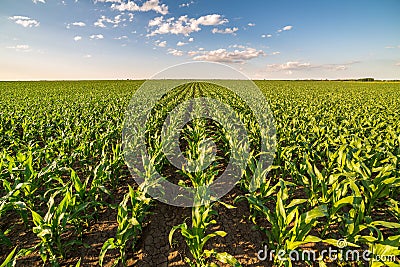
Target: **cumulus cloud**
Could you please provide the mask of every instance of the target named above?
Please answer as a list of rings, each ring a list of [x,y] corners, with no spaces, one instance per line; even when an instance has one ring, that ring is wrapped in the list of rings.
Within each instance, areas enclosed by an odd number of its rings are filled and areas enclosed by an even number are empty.
[[[222,29],[214,28],[212,31],[213,34],[219,33],[220,34],[229,34],[236,35],[236,33],[239,29],[237,27],[231,28],[227,27],[229,28]]]
[[[86,26],[86,23],[78,21],[79,22],[68,23],[66,27],[68,29],[72,28],[71,27],[71,26],[82,27]]]
[[[175,49],[168,49],[168,54],[170,54],[176,56],[183,56],[184,52],[183,54],[183,51]]]
[[[203,50],[199,49],[198,51],[189,51],[189,55],[193,56],[193,60],[208,61],[228,63],[243,63],[246,61],[262,56],[266,55],[264,51],[249,47],[239,46],[235,46],[240,49],[235,49],[232,51],[225,49],[220,49],[208,51]]]
[[[312,67],[313,66],[309,63],[303,63],[296,61],[291,61],[281,64],[272,64],[267,66],[268,69],[273,70],[279,70],[277,71],[284,70],[294,70],[307,69]]]
[[[257,25],[254,23],[249,23],[247,24],[249,27],[253,27]]]
[[[188,42],[193,42],[194,41],[194,37],[193,39],[192,37],[188,39]]]
[[[194,1],[190,1],[192,2],[184,3],[179,5],[180,8],[184,7],[188,7],[193,4],[194,4]]]
[[[278,34],[279,33],[283,31],[288,31],[293,29],[293,26],[289,25],[288,25],[284,27],[283,28],[278,30]]]
[[[158,40],[155,42],[157,46],[162,47],[166,47],[167,43],[167,41],[162,41]]]
[[[15,51],[22,52],[27,52],[31,51],[31,49],[29,45],[27,45],[23,44],[25,45],[20,45],[5,47],[9,49],[14,49]]]
[[[74,39],[74,41],[78,41],[82,40],[82,37],[80,36],[76,36],[72,39]]]
[[[41,24],[38,21],[25,16],[13,16],[8,18],[13,21],[17,24],[22,25],[24,27],[29,27],[29,28],[33,27],[37,27]]]
[[[90,39],[94,39],[99,40],[100,39],[104,39],[104,36],[102,34],[98,34],[96,35],[92,35],[91,34]]]
[[[122,21],[121,18],[122,15],[118,15],[114,17],[114,19],[107,18],[106,16],[102,15],[94,24],[94,26],[104,28],[108,27],[104,24],[107,23],[114,25],[112,26],[114,27],[118,27],[119,23]]]
[[[164,17],[162,16],[158,17],[157,17],[149,21],[148,26],[151,27],[158,26],[162,24],[164,19]]]
[[[199,17],[196,21],[199,25],[210,26],[216,25],[220,25],[228,22],[228,20],[227,19],[223,19],[221,15],[217,14],[211,14],[213,15],[208,15]]]
[[[228,22],[228,20],[223,18],[220,14],[212,14],[211,15],[207,15],[197,18],[190,18],[186,15],[182,16],[177,19],[173,18],[165,19],[162,15],[161,17],[157,17],[149,21],[148,26],[152,28],[157,28],[152,31],[146,36],[152,36],[164,34],[173,34],[177,35],[181,34],[187,36],[191,33],[200,31],[201,30],[200,26],[212,26],[221,25]]]
[[[111,6],[112,9],[120,11],[133,11],[143,12],[154,11],[163,15],[165,15],[169,13],[167,4],[160,4],[159,0],[149,0],[145,2],[140,6],[132,1],[125,2],[119,1],[112,1],[115,2]]]
[[[287,62],[282,64],[275,64],[267,65],[267,70],[270,71],[283,71],[287,73],[288,74],[292,74],[294,70],[295,71],[304,70],[317,69],[321,69],[333,71],[340,71],[347,70],[349,66],[360,62],[354,61],[342,64],[329,64],[315,65],[308,62],[290,61]]]
[[[87,25],[83,22],[74,22],[70,25],[74,26],[83,27]]]
[[[122,0],[95,0],[95,2],[99,2],[112,3],[122,3]]]
[[[41,3],[46,3],[45,0],[32,0],[34,4],[35,3],[36,4],[40,2]]]
[[[128,36],[124,35],[122,36],[113,38],[116,40],[119,40],[128,39]]]
[[[270,38],[273,36],[270,34],[264,34],[260,36],[263,38]]]
[[[179,41],[176,45],[180,47],[188,44],[188,43],[183,42]]]

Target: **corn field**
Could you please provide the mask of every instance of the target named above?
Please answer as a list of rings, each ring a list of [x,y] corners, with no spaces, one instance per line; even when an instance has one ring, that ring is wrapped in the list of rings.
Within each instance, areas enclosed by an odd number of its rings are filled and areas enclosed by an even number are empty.
[[[144,140],[148,156],[139,159],[143,168],[138,170],[126,163],[122,138],[126,112],[130,100],[143,81],[61,81],[57,82],[0,82],[0,266],[155,266],[138,260],[143,237],[151,224],[164,224],[150,219],[160,202],[150,196],[150,191],[162,195],[163,191],[154,185],[165,179],[189,190],[194,188],[194,206],[182,208],[189,211],[188,216],[169,230],[168,242],[173,252],[177,242],[184,241],[181,264],[173,266],[400,266],[400,83],[391,82],[276,81],[255,81],[267,99],[273,117],[276,137],[272,164],[266,169],[260,164],[262,139],[268,137],[272,130],[260,127],[251,108],[236,94],[220,86],[205,82],[187,83],[169,92],[154,106],[140,138],[131,133],[129,137],[134,149],[135,140]],[[224,111],[215,112],[221,123],[208,118],[194,118],[180,128],[179,145],[187,164],[177,167],[170,163],[163,125],[169,113],[182,102],[203,97],[214,98],[230,107],[232,112],[228,117]],[[263,244],[272,252],[267,259],[257,259],[257,252],[264,247],[253,248],[251,265],[229,249],[241,241],[221,247],[215,245],[217,240],[224,240],[236,234],[225,230],[219,225],[221,209],[234,210],[244,204],[248,211],[241,215],[263,239]],[[242,163],[235,165],[239,178],[234,185],[236,194],[232,201],[216,200],[204,187],[216,181],[235,158]],[[336,259],[322,255],[312,259],[310,252],[300,261],[288,256],[293,251],[319,251],[329,247],[337,249]],[[245,139],[238,141],[232,127],[232,118],[242,121],[247,135]],[[353,251],[371,251],[368,258],[342,259]],[[203,102],[198,101],[191,107],[194,114],[202,109]],[[170,119],[170,125],[179,125],[182,121]],[[132,175],[145,181],[138,186]],[[110,230],[108,237],[100,233],[106,229]]]

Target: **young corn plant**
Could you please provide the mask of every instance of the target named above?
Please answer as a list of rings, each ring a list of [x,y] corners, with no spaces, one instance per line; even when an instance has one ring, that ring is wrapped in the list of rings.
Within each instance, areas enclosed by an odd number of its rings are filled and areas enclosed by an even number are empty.
[[[211,203],[203,198],[207,192],[199,192],[198,196],[201,198],[196,206],[192,208],[192,222],[190,226],[185,222],[172,228],[169,235],[169,240],[171,247],[173,242],[173,236],[176,230],[179,230],[182,235],[185,239],[186,243],[193,258],[194,262],[190,258],[185,258],[185,261],[192,267],[213,267],[218,265],[211,260],[215,259],[220,262],[228,264],[231,266],[241,266],[239,262],[231,255],[225,252],[218,252],[214,249],[208,250],[203,248],[210,239],[219,236],[224,237],[228,234],[224,231],[216,231],[209,233],[208,232],[209,227],[217,223],[212,217],[217,215],[217,212],[212,208],[216,202]],[[224,203],[221,203],[229,208],[234,208]]]
[[[66,242],[62,239],[62,235],[68,230],[67,227],[71,222],[81,215],[82,211],[86,209],[89,203],[80,203],[76,202],[76,198],[72,193],[72,189],[70,186],[66,191],[64,197],[58,205],[55,202],[55,195],[62,192],[58,192],[50,197],[48,204],[48,210],[44,217],[35,211],[31,209],[32,218],[34,223],[33,232],[39,237],[40,241],[35,247],[39,249],[40,255],[44,263],[50,262],[54,266],[58,266],[58,260],[66,257],[66,249],[77,244],[82,244],[82,242],[78,240],[73,240]]]
[[[105,175],[102,169],[103,164],[101,162],[95,169],[92,176],[88,176],[82,184],[81,180],[74,170],[71,169],[71,173],[70,178],[77,198],[80,203],[88,203],[88,208],[91,208],[93,214],[96,213],[98,207],[103,204],[102,199],[102,194],[112,195],[110,191],[104,186],[105,179]],[[88,220],[93,217],[92,214],[87,214],[85,210],[85,214],[81,218],[83,222],[83,219]]]
[[[266,205],[264,198],[258,193],[252,195],[249,194],[245,196],[253,212],[251,216],[253,222],[257,225],[257,221],[258,216],[264,216],[270,224],[270,229],[260,226],[256,226],[266,234],[267,238],[267,247],[276,251],[285,251],[287,256],[291,251],[296,250],[300,246],[312,242],[321,242],[321,238],[309,234],[312,228],[316,224],[318,219],[327,216],[327,208],[325,204],[314,208],[306,212],[301,211],[305,208],[300,205],[306,203],[308,199],[294,199],[289,202],[290,198],[289,194],[288,187],[293,184],[280,180],[278,185],[271,188],[263,189],[266,192],[265,197],[271,196],[274,192],[275,188],[279,187],[275,200],[275,210],[270,210]],[[276,266],[292,266],[291,260],[275,253],[273,261]]]
[[[140,235],[142,230],[142,225],[150,207],[151,199],[147,197],[142,191],[133,189],[133,188],[129,186],[129,192],[124,197],[122,201],[118,206],[118,213],[117,218],[118,226],[116,236],[117,237],[108,239],[103,245],[99,257],[99,262],[100,266],[103,266],[104,257],[109,249],[119,249],[119,256],[112,264],[112,266],[118,266],[118,263],[125,267],[126,263],[126,251],[128,247],[128,243],[131,242],[131,249],[134,250],[136,242]]]

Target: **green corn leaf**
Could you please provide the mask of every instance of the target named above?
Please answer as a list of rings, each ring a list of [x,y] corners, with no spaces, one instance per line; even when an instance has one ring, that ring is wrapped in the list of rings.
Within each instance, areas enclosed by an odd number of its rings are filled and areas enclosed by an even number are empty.
[[[325,205],[321,205],[301,215],[301,216],[300,220],[306,224],[308,224],[314,220],[318,218],[327,216],[328,215],[327,210],[327,206]]]
[[[110,238],[103,244],[99,257],[99,265],[102,266],[103,266],[103,261],[106,254],[108,250],[113,249],[115,249],[117,247],[115,243],[114,242],[114,238]]]
[[[231,266],[237,267],[241,267],[241,264],[231,255],[225,252],[221,253],[216,253],[215,255],[216,259],[223,263],[229,264]]]
[[[370,225],[377,226],[382,226],[386,228],[394,228],[398,229],[400,228],[400,224],[398,223],[389,222],[383,221],[374,221],[370,223],[372,224]]]
[[[288,241],[286,242],[286,246],[288,250],[294,250],[300,246],[306,244],[310,243],[314,243],[321,242],[321,239],[315,236],[309,235],[302,241]]]
[[[15,247],[8,255],[4,261],[0,266],[1,267],[7,267],[11,266],[10,267],[15,265],[14,255],[16,251],[17,247]]]
[[[307,199],[295,199],[291,201],[290,204],[286,206],[286,209],[289,209],[293,207],[304,203],[307,202]]]
[[[172,244],[173,236],[176,230],[180,229],[187,228],[187,227],[186,223],[182,223],[182,224],[175,226],[172,228],[169,234],[169,238],[168,239],[171,246],[172,246]]]

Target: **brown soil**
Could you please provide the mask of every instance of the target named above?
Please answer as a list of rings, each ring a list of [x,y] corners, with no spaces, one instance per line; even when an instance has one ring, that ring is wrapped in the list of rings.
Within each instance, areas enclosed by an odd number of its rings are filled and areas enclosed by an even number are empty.
[[[180,224],[186,220],[190,224],[191,209],[171,206],[162,203],[156,202],[147,218],[142,235],[135,246],[135,253],[129,249],[127,253],[127,266],[186,266],[185,257],[191,257],[186,244],[179,231],[175,231],[172,247],[169,243],[168,236],[173,226]],[[239,189],[235,188],[226,196],[221,201],[236,206],[236,209],[227,209],[224,205],[216,204],[214,208],[218,211],[217,224],[209,230],[222,230],[228,233],[224,238],[214,238],[209,240],[206,249],[214,248],[217,252],[227,252],[235,257],[244,266],[268,266],[257,259],[257,251],[263,247],[262,243],[265,238],[261,232],[253,229],[253,224],[247,220],[249,209],[245,200],[234,205],[233,201],[237,195],[243,194]],[[103,243],[109,238],[114,237],[118,225],[116,221],[117,211],[110,208],[99,211],[97,220],[90,225],[84,232],[83,239],[85,246],[74,246],[67,253],[66,258],[60,261],[61,266],[74,266],[81,259],[81,266],[98,266],[98,257]],[[25,226],[21,220],[19,215],[15,213],[10,213],[0,221],[0,226],[3,230],[13,224],[13,231],[8,236],[13,244],[21,248],[31,248],[40,241],[31,230],[32,226]],[[42,261],[37,251],[27,256],[20,258],[17,262],[17,266],[43,266]],[[118,250],[109,250],[104,260],[104,266],[111,266],[113,262],[118,256]],[[13,248],[2,246],[0,248],[0,263]],[[118,189],[114,203],[119,203],[120,199],[126,191],[126,187]],[[68,241],[68,234],[63,238]]]

